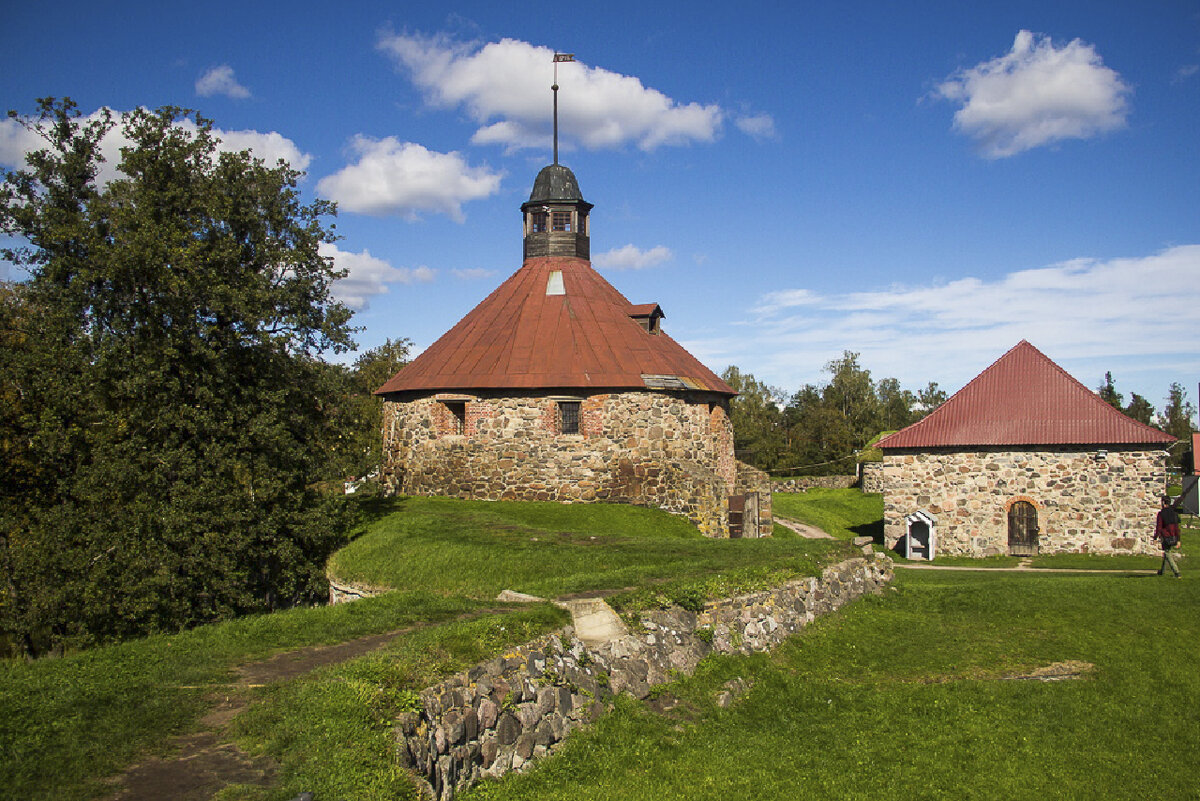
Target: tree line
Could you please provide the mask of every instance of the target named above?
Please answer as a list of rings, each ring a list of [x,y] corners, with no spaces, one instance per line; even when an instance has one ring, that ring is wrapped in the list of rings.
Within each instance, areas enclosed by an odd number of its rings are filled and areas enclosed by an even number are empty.
[[[330,202],[301,202],[295,169],[220,150],[209,120],[175,107],[82,118],[73,102],[45,99],[32,117],[15,117],[45,141],[20,170],[4,171],[0,191],[0,257],[28,271],[28,281],[0,285],[0,631],[18,653],[33,654],[156,632],[318,600],[325,596],[324,561],[345,539],[350,519],[343,496],[324,490],[379,463],[379,405],[368,393],[408,359],[408,340],[389,341],[345,367],[324,360],[354,347],[349,310],[333,298],[330,287],[341,274],[317,247],[333,239]],[[116,127],[124,138],[117,179],[99,183],[100,142]]]
[[[897,378],[873,379],[870,371],[859,362],[859,354],[845,350],[840,358],[828,362],[823,368],[829,379],[822,384],[807,384],[791,394],[757,380],[753,375],[731,365],[721,375],[740,394],[732,400],[730,414],[739,458],[776,476],[853,474],[859,453],[881,435],[915,423],[947,400],[947,394],[934,381],[915,391],[902,388]],[[1181,383],[1172,383],[1161,414],[1142,396],[1132,392],[1128,405],[1116,390],[1110,371],[1097,391],[1103,400],[1132,418],[1176,436],[1181,442],[1170,450],[1172,463],[1179,464],[1184,458],[1196,411]]]

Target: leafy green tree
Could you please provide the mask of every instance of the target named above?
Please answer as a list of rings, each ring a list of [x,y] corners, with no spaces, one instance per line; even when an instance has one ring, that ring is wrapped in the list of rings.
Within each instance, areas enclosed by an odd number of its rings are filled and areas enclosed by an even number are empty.
[[[1158,428],[1180,440],[1172,450],[1174,464],[1182,465],[1182,458],[1187,449],[1191,435],[1196,429],[1193,419],[1196,415],[1196,407],[1188,400],[1186,391],[1180,383],[1174,381],[1170,386],[1164,409],[1157,419]]]
[[[826,405],[841,415],[849,428],[852,449],[861,447],[883,427],[880,423],[881,412],[879,399],[876,394],[870,371],[862,367],[858,361],[859,354],[844,350],[843,356],[826,364],[825,371],[832,376],[822,393],[822,398]]]
[[[381,458],[382,400],[372,394],[408,363],[412,344],[408,338],[387,339],[383,344],[361,353],[350,368],[338,367],[343,385],[343,400],[338,411],[339,431],[332,455],[331,478],[362,477],[377,471]]]
[[[1114,408],[1123,411],[1123,394],[1116,391],[1111,371],[1106,371],[1104,382],[1097,390],[1100,398]]]
[[[1123,413],[1135,420],[1147,425],[1152,425],[1155,414],[1155,410],[1152,404],[1146,399],[1138,393],[1131,393],[1129,404],[1123,409]],[[1122,397],[1118,395],[1118,400]]]
[[[0,194],[0,231],[23,243],[0,253],[32,275],[2,319],[11,352],[0,361],[0,393],[22,399],[4,418],[6,441],[18,443],[3,493],[18,509],[1,523],[8,585],[1,611],[3,628],[17,636],[27,651],[88,643],[187,626],[232,615],[309,601],[324,593],[323,561],[340,540],[337,507],[312,489],[337,430],[334,414],[340,395],[319,353],[350,348],[349,312],[329,295],[338,273],[317,248],[332,237],[321,219],[334,211],[329,203],[302,204],[296,185],[299,174],[283,163],[271,167],[245,153],[219,152],[209,120],[174,107],[82,120],[74,104],[46,99],[23,124],[43,137],[47,146],[29,156],[25,170],[5,172]],[[100,140],[117,124],[125,138],[117,179],[102,187],[96,180]]]
[[[929,382],[925,389],[918,391],[916,396],[918,413],[912,422],[915,422],[931,412],[948,400],[948,395],[945,391],[940,389],[937,382]]]
[[[912,392],[902,389],[898,380],[894,378],[883,378],[876,385],[876,391],[879,413],[876,423],[880,427],[887,430],[897,430],[914,422],[918,414],[916,410],[917,399]]]
[[[722,379],[740,394],[730,402],[730,416],[734,431],[735,450],[739,452],[739,457],[761,469],[770,470],[777,466],[783,446],[780,391],[759,381],[751,374],[742,372],[735,366],[730,366],[722,374]]]

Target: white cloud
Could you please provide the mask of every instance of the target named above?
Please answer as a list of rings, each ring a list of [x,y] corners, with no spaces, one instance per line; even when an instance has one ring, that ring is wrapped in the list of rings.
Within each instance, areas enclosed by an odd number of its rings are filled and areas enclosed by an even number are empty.
[[[771,114],[761,113],[760,114],[741,116],[735,119],[735,124],[739,130],[757,140],[770,140],[778,138],[774,120]]]
[[[498,191],[502,174],[485,167],[471,167],[458,152],[442,153],[429,150],[418,144],[400,141],[393,137],[377,140],[357,135],[350,146],[358,158],[357,162],[321,179],[317,185],[318,192],[337,202],[343,210],[374,215],[397,215],[413,221],[423,211],[443,213],[460,223],[464,218],[461,207],[463,202],[490,196]]]
[[[500,144],[511,150],[549,146],[551,138],[551,108],[552,50],[509,38],[479,46],[456,43],[446,37],[400,34],[383,36],[378,46],[410,74],[431,104],[445,108],[462,108],[479,127],[472,141],[477,144]],[[573,142],[589,149],[615,147],[631,142],[647,152],[660,146],[712,141],[719,135],[725,114],[717,104],[680,103],[658,91],[644,86],[638,78],[575,62],[559,63],[559,123],[564,146]]]
[[[436,272],[427,266],[412,268],[395,268],[385,260],[372,256],[366,249],[359,253],[340,250],[334,243],[323,243],[320,247],[320,255],[333,259],[335,268],[347,270],[348,274],[334,283],[332,290],[334,297],[353,310],[367,309],[371,297],[387,293],[389,284],[397,283],[402,284],[427,283],[434,280]]]
[[[484,268],[467,268],[465,269],[453,269],[452,274],[461,280],[479,280],[495,276],[497,271]]]
[[[195,92],[202,97],[210,97],[216,95],[223,95],[235,99],[245,99],[251,96],[250,91],[236,80],[233,68],[228,65],[219,65],[207,71],[195,82]]]
[[[1200,73],[1200,64],[1190,64],[1180,67],[1177,71],[1171,83],[1180,83]]]
[[[592,256],[592,261],[595,266],[602,268],[616,270],[635,270],[649,268],[665,262],[673,258],[673,253],[669,248],[659,245],[644,251],[631,244]]]
[[[1200,244],[1176,246],[1143,258],[1077,259],[1040,268],[1019,270],[989,281],[969,276],[945,283],[823,295],[807,289],[791,289],[768,293],[752,311],[752,318],[738,325],[736,336],[683,343],[711,365],[736,364],[769,383],[792,388],[825,380],[820,367],[846,349],[862,353],[862,361],[877,377],[894,376],[910,387],[935,379],[946,389],[957,389],[1021,339],[1027,339],[1087,384],[1091,379],[1082,369],[1111,370],[1124,381],[1169,362],[1173,381],[1200,372],[1200,351],[1182,332],[1200,330],[1200,282],[1186,276],[1200,277]]]
[[[297,170],[306,170],[312,157],[301,151],[294,142],[275,132],[264,133],[253,130],[228,131],[214,128],[212,133],[219,141],[218,150],[233,152],[249,149],[254,156],[273,166],[281,158]],[[24,168],[27,153],[46,147],[48,143],[37,132],[26,129],[15,120],[10,118],[0,120],[0,165],[12,168]],[[100,152],[105,160],[101,165],[97,177],[98,182],[103,185],[119,177],[120,148],[132,144],[121,130],[118,122],[100,142]],[[184,130],[195,131],[197,126],[190,120],[184,120],[178,123]],[[80,120],[85,123],[96,120],[103,114],[98,110]],[[119,120],[120,114],[113,111],[113,117]]]
[[[1071,138],[1084,139],[1125,126],[1128,111],[1127,96],[1133,91],[1117,72],[1105,66],[1093,46],[1076,39],[1061,47],[1055,47],[1050,38],[1022,30],[1017,35],[1010,53],[957,72],[938,86],[934,94],[962,105],[954,116],[955,128],[976,140],[984,157],[1001,159],[1041,145]]]

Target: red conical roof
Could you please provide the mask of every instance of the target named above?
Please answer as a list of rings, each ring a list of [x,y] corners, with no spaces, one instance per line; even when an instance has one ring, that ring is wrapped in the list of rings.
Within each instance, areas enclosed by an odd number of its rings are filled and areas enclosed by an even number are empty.
[[[411,391],[514,389],[700,389],[733,396],[736,392],[665,333],[650,333],[629,315],[643,310],[631,304],[584,260],[577,257],[529,257],[523,266],[430,347],[377,390],[376,394]]]
[[[959,446],[1114,445],[1141,444],[1165,446],[1176,438],[1124,415],[1063,370],[1030,343],[1022,340],[937,409],[916,423],[880,440],[876,446],[884,449]]]

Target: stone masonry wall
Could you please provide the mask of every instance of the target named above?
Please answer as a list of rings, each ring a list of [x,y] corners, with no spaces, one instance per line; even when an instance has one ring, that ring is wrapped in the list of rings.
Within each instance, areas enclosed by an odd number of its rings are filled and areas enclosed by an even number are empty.
[[[600,393],[580,398],[580,434],[560,434],[558,399],[541,395],[450,394],[384,403],[382,480],[387,491],[413,495],[436,495],[495,500],[609,501],[651,506],[686,516],[707,536],[728,535],[727,499],[737,485],[737,464],[733,457],[732,432],[724,397],[705,393],[672,394],[648,392]],[[448,404],[465,404],[462,434]]]
[[[690,674],[702,657],[712,653],[745,653],[768,650],[817,617],[869,592],[879,592],[892,577],[892,560],[880,555],[849,560],[825,570],[821,577],[794,581],[774,589],[711,603],[699,614],[676,608],[642,613],[638,631],[593,648],[576,638],[571,627],[523,645],[502,656],[470,669],[420,693],[420,710],[401,714],[395,729],[397,761],[426,782],[435,799],[449,799],[479,778],[523,770],[535,759],[552,752],[568,733],[598,718],[614,695],[624,692],[645,699],[651,687],[672,680],[677,674]]]
[[[863,493],[879,493],[883,492],[883,466],[882,462],[862,462],[860,465],[860,487]]]
[[[857,476],[846,475],[848,476],[807,476],[775,481],[773,485],[775,490],[779,492],[802,492],[808,489],[816,488],[837,489],[845,489],[854,486],[858,481]]]
[[[1165,451],[1122,449],[1118,447],[1105,450],[1077,448],[1054,451],[1036,449],[911,452],[885,451],[883,466],[885,540],[888,547],[897,548],[905,534],[905,517],[922,509],[936,518],[936,547],[938,554],[982,556],[1008,553],[1008,510],[1016,500],[1030,501],[1038,511],[1040,553],[1157,553],[1151,538],[1160,496],[1165,489]]]

